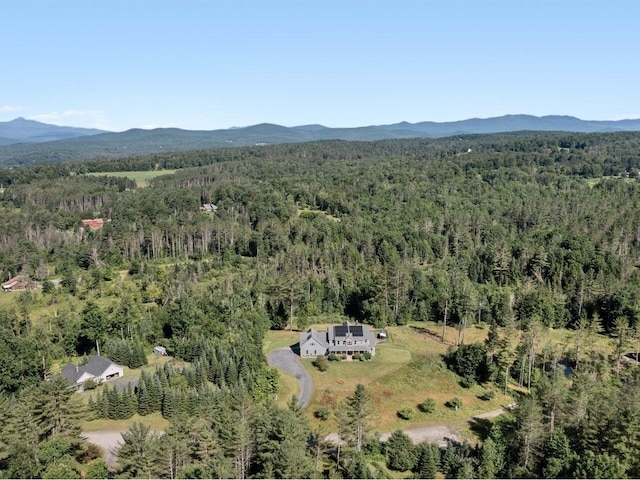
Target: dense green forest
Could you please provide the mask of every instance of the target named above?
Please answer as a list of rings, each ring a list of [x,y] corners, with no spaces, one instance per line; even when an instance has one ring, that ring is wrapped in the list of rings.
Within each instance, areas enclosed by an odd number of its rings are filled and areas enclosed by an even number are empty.
[[[162,437],[137,423],[125,434],[117,475],[125,477],[360,478],[410,470],[420,478],[568,477],[611,478],[640,477],[640,369],[619,367],[624,353],[637,352],[640,337],[640,133],[585,134],[525,133],[373,142],[336,141],[151,155],[118,160],[49,164],[0,171],[0,280],[20,275],[43,286],[41,292],[23,291],[0,305],[0,471],[7,478],[103,478],[108,472],[96,449],[79,438],[79,418],[88,415],[122,418],[159,411],[172,424]],[[425,321],[446,321],[461,331],[478,321],[494,326],[485,344],[460,345],[443,359],[464,381],[506,384],[513,380],[522,387],[517,409],[486,428],[478,445],[450,444],[445,450],[429,444],[413,446],[400,430],[384,443],[366,433],[368,393],[360,385],[342,407],[345,446],[337,451],[324,443],[294,399],[286,410],[274,406],[278,373],[266,364],[261,344],[268,329],[305,328],[314,317],[336,314],[379,327]],[[141,379],[136,391],[102,390],[86,408],[58,381],[42,381],[62,360],[103,351],[138,366],[140,348],[162,343],[187,367],[159,369]],[[574,329],[578,346],[565,358],[536,354],[538,333],[547,327]],[[176,169],[177,173],[156,177],[147,188],[136,188],[132,179],[109,177],[107,172]],[[615,352],[608,356],[591,341],[597,332],[608,336]],[[104,218],[102,229],[83,228],[81,219]],[[202,212],[202,204],[216,204],[216,212]],[[559,363],[572,367],[567,377]]]

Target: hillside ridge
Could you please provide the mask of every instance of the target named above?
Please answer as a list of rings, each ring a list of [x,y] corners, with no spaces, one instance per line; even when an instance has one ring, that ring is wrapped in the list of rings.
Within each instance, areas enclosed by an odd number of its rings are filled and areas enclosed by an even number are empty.
[[[271,123],[264,123],[243,127],[213,130],[188,130],[177,128],[159,128],[148,130],[136,128],[120,132],[109,132],[97,130],[54,126],[20,118],[7,122],[0,122],[0,167],[9,167],[42,163],[85,160],[96,158],[120,158],[137,155],[218,148],[332,140],[363,141],[416,138],[439,138],[457,135],[503,133],[521,131],[549,131],[585,133],[640,131],[640,119],[612,120],[582,120],[576,117],[563,115],[538,116],[519,114],[487,118],[473,118],[459,121],[443,122],[426,121],[417,123],[401,122],[392,124],[337,128],[315,124],[287,127]]]

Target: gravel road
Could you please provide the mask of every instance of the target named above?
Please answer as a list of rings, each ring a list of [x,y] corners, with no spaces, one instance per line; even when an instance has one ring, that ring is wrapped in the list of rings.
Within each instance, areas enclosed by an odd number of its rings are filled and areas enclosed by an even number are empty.
[[[275,367],[293,375],[300,380],[301,385],[305,385],[302,390],[306,395],[305,406],[309,401],[312,390],[312,383],[308,374],[300,364],[295,354],[288,349],[282,349],[269,353],[269,363]],[[449,440],[460,442],[460,439],[456,432],[446,425],[425,427],[413,427],[402,430],[416,444],[426,441],[437,444],[445,448]],[[122,442],[121,431],[96,431],[81,434],[87,441],[95,444],[103,449],[106,462],[113,469],[117,463],[115,452]],[[506,412],[507,408],[483,413],[468,419],[470,421],[481,418],[492,418]],[[331,433],[326,436],[325,440],[335,444],[342,443],[337,433]],[[391,432],[381,434],[380,440],[385,441],[390,437]],[[300,373],[297,368],[303,369],[304,374]]]
[[[87,441],[101,447],[104,453],[104,459],[111,468],[115,467],[117,462],[117,458],[114,452],[118,449],[120,445],[123,441],[121,432],[117,431],[94,431],[96,432],[84,433],[81,434]]]
[[[310,401],[313,390],[313,383],[310,375],[301,364],[297,355],[289,348],[282,348],[270,352],[267,359],[269,364],[285,373],[292,375],[300,382],[300,392],[298,396],[298,404],[303,407],[306,407]]]
[[[436,426],[412,427],[402,430],[415,444],[423,442],[436,443],[441,447],[446,447],[449,440],[456,442],[461,442],[460,438],[456,432],[446,425],[438,425]],[[506,409],[502,408],[497,410],[480,414],[468,419],[469,422],[475,419],[484,419],[493,418],[507,411]],[[325,440],[337,444],[341,442],[337,433],[331,433],[325,437]],[[380,435],[380,441],[386,441],[391,435],[391,431]]]

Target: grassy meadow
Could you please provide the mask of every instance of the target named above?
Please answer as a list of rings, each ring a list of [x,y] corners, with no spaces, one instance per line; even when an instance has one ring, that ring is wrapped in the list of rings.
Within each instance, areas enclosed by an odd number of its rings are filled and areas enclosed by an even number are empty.
[[[159,176],[171,174],[177,170],[172,170],[166,169],[168,170],[135,171],[104,172],[95,172],[89,173],[86,175],[96,176],[126,177],[136,182],[137,188],[143,188],[148,186],[150,180]]]
[[[335,432],[337,426],[334,417],[322,423],[313,417],[313,411],[326,404],[335,411],[341,401],[353,392],[358,383],[365,385],[372,399],[373,418],[371,422],[380,433],[410,426],[462,422],[473,415],[498,409],[513,401],[511,397],[502,395],[498,386],[488,387],[497,392],[495,398],[487,402],[477,398],[488,388],[478,385],[466,390],[458,384],[459,378],[444,365],[441,355],[454,343],[457,332],[452,328],[447,329],[445,343],[440,342],[441,328],[434,323],[427,322],[406,326],[388,327],[389,338],[386,342],[378,344],[375,355],[371,361],[351,361],[329,362],[329,369],[322,373],[312,365],[313,359],[301,359],[302,363],[312,376],[314,384],[314,391],[307,413],[314,424],[323,423],[322,427]],[[265,352],[297,343],[299,332],[279,331],[270,331],[265,342]],[[278,400],[284,404],[294,394],[298,394],[298,386],[293,377],[281,373],[281,388]],[[488,332],[488,327],[480,328],[473,327],[466,330],[465,342],[483,341]],[[422,413],[416,407],[427,398],[433,398],[436,402],[435,412],[428,414]],[[398,418],[397,411],[407,406],[414,410],[414,417],[409,421]],[[462,399],[462,407],[456,412],[444,404],[455,397]],[[313,324],[313,328],[320,330],[327,328],[328,324]]]
[[[513,397],[502,394],[502,387],[494,384],[476,385],[470,388],[463,388],[459,383],[460,378],[448,369],[441,358],[449,346],[455,345],[458,333],[455,328],[446,328],[444,343],[442,339],[442,326],[432,322],[417,322],[406,326],[387,327],[389,338],[386,342],[378,344],[375,355],[371,361],[351,361],[329,362],[328,370],[322,373],[312,365],[313,359],[301,359],[302,363],[313,378],[314,392],[306,413],[315,425],[322,424],[327,431],[335,431],[337,427],[335,417],[323,422],[313,417],[313,412],[325,404],[335,411],[342,400],[353,392],[358,383],[365,385],[372,399],[373,418],[371,423],[379,433],[412,426],[425,426],[446,424],[469,434],[468,418],[481,413],[497,410],[513,402]],[[577,332],[563,329],[549,329],[540,334],[539,351],[547,346],[554,345],[565,352],[574,347]],[[281,331],[269,331],[264,344],[265,353],[275,349],[292,345],[298,342],[299,332]],[[283,407],[291,396],[300,392],[297,382],[291,375],[281,374],[279,402]],[[484,324],[467,327],[464,336],[465,343],[484,342],[490,327]],[[429,414],[421,412],[416,406],[431,397],[436,403],[435,411]],[[406,407],[413,409],[415,416],[409,421],[398,418],[397,411]],[[445,404],[454,397],[461,399],[462,407],[456,412]],[[610,351],[610,342],[603,336],[598,336],[596,340],[603,351]],[[483,400],[479,397],[488,390],[494,390],[495,396],[490,400]],[[310,326],[318,330],[327,329],[329,323],[318,323]],[[509,387],[511,392],[519,388],[513,382]]]

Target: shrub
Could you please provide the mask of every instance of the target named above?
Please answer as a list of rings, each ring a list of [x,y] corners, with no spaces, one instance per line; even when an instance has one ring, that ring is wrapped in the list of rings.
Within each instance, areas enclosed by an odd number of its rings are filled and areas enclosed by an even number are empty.
[[[53,292],[55,288],[55,287],[54,283],[50,280],[45,280],[42,284],[42,290],[43,294],[47,294]]]
[[[408,407],[403,408],[397,412],[397,416],[405,420],[411,420],[414,416],[415,412],[412,408]]]
[[[327,420],[330,418],[331,414],[331,410],[329,406],[324,405],[319,407],[314,411],[314,416],[319,419],[322,420]]]
[[[496,397],[495,396],[496,394],[494,390],[487,390],[477,397],[482,400],[487,401],[491,400]]]
[[[462,407],[462,401],[459,397],[455,397],[446,402],[446,406],[455,410],[455,411],[459,411],[457,410]]]
[[[97,388],[98,384],[95,380],[91,379],[87,379],[83,384],[83,390],[92,390],[96,388]]]
[[[337,355],[334,353],[330,353],[327,358],[328,358],[329,361],[341,361],[341,357]]]
[[[372,356],[370,352],[366,351],[362,354],[364,360],[368,360],[367,361],[371,360]]]
[[[312,363],[319,371],[324,372],[328,369],[328,363],[327,358],[323,355],[319,356],[317,356],[315,360]]]
[[[418,409],[424,413],[431,413],[435,411],[436,404],[435,400],[431,398],[428,398],[423,402],[418,405]]]
[[[459,384],[464,388],[470,388],[477,384],[476,383],[476,382],[473,378],[469,377],[464,377],[460,380]]]

